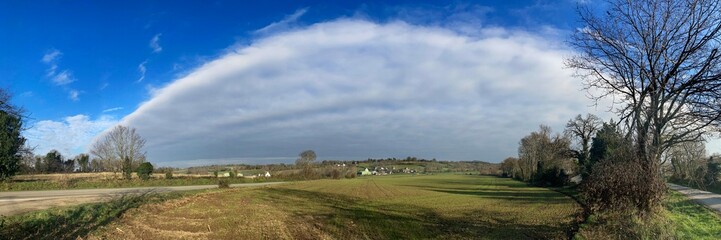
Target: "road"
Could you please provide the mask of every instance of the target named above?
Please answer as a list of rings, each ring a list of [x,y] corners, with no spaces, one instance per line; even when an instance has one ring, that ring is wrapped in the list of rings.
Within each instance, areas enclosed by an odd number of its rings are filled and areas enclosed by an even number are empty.
[[[721,215],[721,195],[709,192],[678,185],[669,183],[666,183],[670,188],[679,192],[685,195],[689,198],[709,208],[714,210]]]
[[[135,194],[151,192],[167,192],[197,190],[217,188],[217,185],[196,185],[192,186],[156,187],[126,188],[90,189],[66,190],[30,191],[0,192],[0,216],[8,216],[31,211],[46,209],[52,207],[74,205],[84,203],[103,201],[111,199],[114,197],[129,194]],[[269,182],[265,183],[230,184],[231,187],[249,187],[279,184],[284,182]]]

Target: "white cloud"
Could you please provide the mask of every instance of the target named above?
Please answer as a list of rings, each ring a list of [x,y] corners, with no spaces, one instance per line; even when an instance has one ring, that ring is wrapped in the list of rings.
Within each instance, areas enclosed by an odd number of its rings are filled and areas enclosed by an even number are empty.
[[[78,90],[71,89],[70,91],[69,89],[68,97],[73,101],[79,101],[79,97],[80,93]]]
[[[56,85],[61,86],[66,85],[77,80],[72,76],[72,72],[68,70],[65,70],[58,72],[58,63],[57,63],[59,59],[62,54],[59,50],[53,49],[44,54],[41,61],[49,66],[46,72],[46,77],[50,78],[52,82]]]
[[[140,77],[137,81],[136,79],[136,83],[142,82],[144,80],[146,71],[147,70],[145,65],[147,62],[147,60],[144,61],[138,65],[138,70],[141,76]]]
[[[260,29],[255,31],[256,34],[269,34],[274,33],[280,31],[286,30],[308,11],[308,8],[303,8],[295,11],[293,14],[287,15],[281,20],[277,22],[272,23]]]
[[[159,33],[155,35],[152,38],[149,43],[149,47],[153,50],[153,53],[158,53],[162,51],[162,48],[159,43],[161,35],[163,34]]]
[[[54,75],[52,78],[53,83],[60,86],[65,85],[66,85],[75,81],[76,81],[75,77],[74,79],[71,72],[67,70],[65,70],[61,72]]]
[[[400,22],[381,24],[358,20],[343,19],[267,36],[208,63],[157,91],[134,112],[123,119],[122,123],[136,128],[148,141],[147,149],[150,161],[186,163],[195,159],[221,159],[279,157],[291,159],[302,150],[315,149],[321,159],[361,159],[369,157],[398,157],[415,156],[438,159],[499,161],[508,156],[516,155],[518,140],[542,124],[548,124],[560,132],[567,120],[580,113],[603,111],[591,108],[579,81],[570,77],[571,72],[563,66],[563,57],[571,54],[559,44],[530,33],[499,28],[480,29],[472,36],[444,28],[415,26]],[[197,164],[210,164],[202,160],[196,160]]]
[[[116,111],[121,110],[124,108],[122,107],[114,107],[116,108],[111,108],[103,110],[102,112],[104,113]]]
[[[42,57],[42,61],[45,63],[51,63],[56,62],[54,61],[62,55],[62,53],[61,52],[55,49],[53,49],[49,51]]]
[[[54,149],[59,150],[65,157],[71,157],[81,153],[87,153],[90,145],[95,136],[101,132],[117,124],[117,120],[109,116],[103,116],[94,120],[85,115],[77,115],[67,117],[60,121],[49,120],[39,121],[32,125],[24,134],[28,140],[29,146],[36,146],[35,153],[42,155]]]

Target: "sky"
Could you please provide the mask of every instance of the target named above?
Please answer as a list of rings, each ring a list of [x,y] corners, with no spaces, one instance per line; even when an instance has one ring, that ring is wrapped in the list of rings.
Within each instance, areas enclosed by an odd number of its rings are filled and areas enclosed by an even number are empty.
[[[449,160],[478,160],[497,162],[517,154],[518,141],[543,123],[561,133],[566,122],[577,114],[593,113],[609,121],[608,103],[591,101],[581,83],[562,62],[574,52],[564,42],[581,26],[574,11],[579,4],[597,4],[592,1],[562,0],[554,1],[256,1],[4,1],[0,5],[0,86],[14,94],[14,102],[29,113],[24,134],[38,155],[56,149],[67,157],[87,152],[95,139],[102,133],[119,124],[133,127],[145,138],[148,160],[158,165],[180,167],[212,164],[292,162],[302,150],[313,149],[321,159],[349,160],[411,156]],[[721,142],[709,142],[708,152],[721,152]]]

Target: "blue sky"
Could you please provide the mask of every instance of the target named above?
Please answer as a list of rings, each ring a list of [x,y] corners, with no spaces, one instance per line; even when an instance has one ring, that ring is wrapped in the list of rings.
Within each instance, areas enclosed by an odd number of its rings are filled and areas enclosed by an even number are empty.
[[[10,88],[16,102],[30,113],[28,137],[40,155],[54,148],[69,156],[82,153],[99,133],[117,124],[131,125],[147,138],[149,161],[182,166],[215,163],[288,161],[304,149],[315,149],[321,159],[354,159],[415,156],[440,159],[499,161],[516,153],[518,139],[545,123],[560,131],[564,122],[579,113],[591,112],[610,119],[603,109],[592,108],[577,80],[572,79],[560,61],[572,52],[563,45],[567,35],[579,27],[575,14],[576,0],[554,1],[392,1],[372,2],[350,1],[274,1],[251,3],[243,1],[2,1],[0,7],[0,87]]]

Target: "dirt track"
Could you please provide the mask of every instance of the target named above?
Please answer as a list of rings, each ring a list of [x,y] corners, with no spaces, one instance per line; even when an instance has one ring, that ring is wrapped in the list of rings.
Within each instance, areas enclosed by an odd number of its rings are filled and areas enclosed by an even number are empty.
[[[160,187],[126,188],[98,189],[65,190],[33,191],[0,192],[0,215],[8,216],[32,211],[46,209],[51,207],[66,206],[92,202],[105,201],[117,196],[150,192],[160,192],[183,191],[217,188],[217,185],[196,185],[194,186]],[[232,184],[231,187],[245,187],[262,186],[283,183],[281,182],[270,182],[267,183]]]

